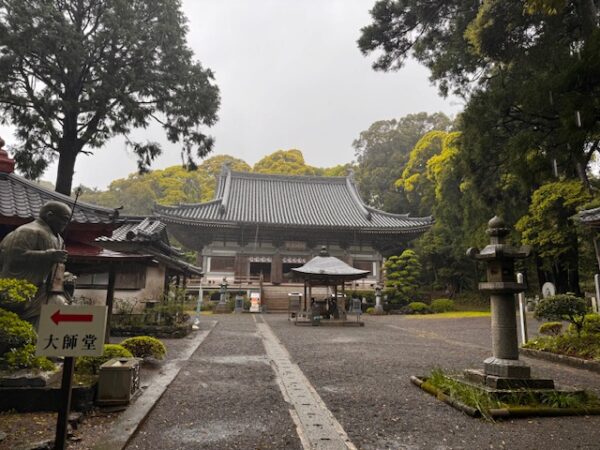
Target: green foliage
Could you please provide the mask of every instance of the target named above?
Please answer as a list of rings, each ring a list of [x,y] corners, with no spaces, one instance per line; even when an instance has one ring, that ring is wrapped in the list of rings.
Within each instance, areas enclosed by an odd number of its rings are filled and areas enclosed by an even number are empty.
[[[373,307],[368,307],[365,312],[367,313],[365,314],[374,314],[375,312],[375,308]]]
[[[587,305],[584,299],[575,296],[571,294],[560,294],[542,299],[536,306],[534,314],[536,318],[541,318],[556,321],[564,320],[573,324],[576,328],[577,334],[580,334],[585,321],[585,315],[587,311]]]
[[[0,308],[17,309],[22,305],[33,299],[37,291],[37,287],[25,280],[21,280],[9,278],[0,278]]]
[[[432,209],[437,222],[417,246],[425,268],[435,283],[448,282],[456,288],[477,280],[477,275],[459,256],[458,250],[477,245],[484,235],[482,225],[493,215],[502,215],[509,225],[526,216],[520,229],[544,256],[533,269],[542,276],[540,281],[553,280],[561,292],[578,291],[579,250],[592,251],[578,245],[574,222],[568,221],[586,192],[591,192],[596,181],[589,178],[590,163],[600,145],[600,104],[596,101],[600,94],[600,48],[599,9],[597,2],[568,0],[528,0],[524,2],[441,0],[377,0],[371,11],[372,23],[362,29],[358,44],[363,54],[378,52],[373,68],[384,71],[400,69],[407,58],[413,57],[429,69],[442,94],[454,92],[466,99],[466,107],[457,120],[460,139],[456,154],[440,167],[445,179],[435,181],[446,201],[435,201]],[[424,161],[440,145],[430,135],[415,152],[414,165],[398,164],[401,175],[398,184],[417,208],[425,209],[431,201],[433,188],[427,179]],[[578,179],[583,188],[568,184]],[[537,196],[529,207],[529,199],[540,189]],[[560,177],[558,183],[553,166]],[[466,240],[476,241],[464,246]]]
[[[430,309],[435,313],[441,313],[445,312],[454,311],[455,309],[454,300],[439,298],[441,299],[436,299],[431,302]]]
[[[560,266],[567,270],[568,266],[577,266],[577,230],[570,222],[570,218],[577,212],[578,208],[590,200],[591,196],[582,183],[577,180],[547,183],[534,192],[528,213],[516,225],[517,230],[521,232],[524,243],[532,245],[538,255],[546,261],[546,265],[550,268]],[[557,286],[574,291],[579,286]]]
[[[600,334],[600,314],[594,313],[590,314],[586,314],[582,332],[588,334]]]
[[[452,125],[450,119],[442,113],[429,114],[423,112],[416,114],[411,114],[398,119],[376,121],[367,130],[363,131],[353,144],[358,165],[356,169],[356,178],[359,189],[364,199],[371,205],[389,212],[402,213],[411,212],[416,214],[418,211],[412,209],[408,203],[405,193],[394,188],[394,184],[401,175],[408,160],[410,151],[425,134],[433,130],[448,130]]]
[[[561,322],[546,322],[541,325],[539,329],[539,333],[545,335],[552,336],[556,336],[560,334],[561,334],[563,326]]]
[[[271,154],[266,156],[256,163],[253,168],[253,172],[257,173],[276,174],[299,175],[317,175],[318,169],[314,167],[306,165],[301,151],[294,149],[288,150],[279,150]]]
[[[160,360],[164,359],[167,351],[163,343],[158,339],[148,336],[139,336],[126,339],[119,344],[130,352],[134,357],[143,358],[151,357]]]
[[[36,369],[46,371],[51,371],[55,370],[55,364],[46,358],[35,356],[35,346],[32,344],[27,344],[18,348],[13,348],[0,357],[0,366],[9,370],[30,369]]]
[[[83,375],[98,375],[100,366],[111,359],[116,358],[129,358],[133,357],[132,353],[121,345],[115,344],[105,344],[102,356],[93,357],[87,356],[77,358],[75,364],[75,373]]]
[[[7,0],[0,5],[0,46],[3,50],[0,68],[0,108],[6,117],[16,128],[21,145],[14,149],[18,167],[32,177],[38,177],[53,159],[59,159],[56,189],[66,194],[70,193],[75,158],[81,153],[100,148],[114,135],[129,135],[133,130],[145,128],[158,116],[168,141],[181,144],[182,156],[188,166],[194,166],[194,154],[201,158],[211,151],[214,140],[202,132],[201,127],[215,124],[220,100],[212,72],[193,59],[193,53],[186,43],[187,26],[178,0],[158,0],[151,2],[131,2],[115,0],[96,2],[69,0],[59,2]],[[144,171],[163,150],[157,142],[133,142],[128,138],[132,151],[138,158],[139,169]]]
[[[417,256],[413,250],[407,249],[399,256],[392,256],[386,259],[384,264],[386,293],[391,294],[391,303],[406,303],[416,295],[419,285],[419,278],[421,274],[421,265]]]
[[[428,314],[432,313],[432,311],[429,306],[425,303],[421,302],[411,302],[406,306],[405,311],[408,314]]]
[[[579,335],[569,333],[565,333],[557,336],[549,336],[539,337],[529,341],[522,347],[543,351],[570,356],[586,359],[600,360],[600,340],[597,334],[583,334]]]
[[[16,349],[23,347],[29,344],[35,344],[36,340],[36,335],[35,331],[30,323],[19,318],[17,314],[4,310],[0,308],[0,347]]]

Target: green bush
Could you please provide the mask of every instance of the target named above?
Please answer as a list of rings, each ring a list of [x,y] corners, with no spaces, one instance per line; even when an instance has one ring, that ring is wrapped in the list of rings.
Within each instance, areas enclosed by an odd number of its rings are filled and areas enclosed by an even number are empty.
[[[369,307],[366,309],[366,313],[369,314],[374,314],[375,310],[375,308],[373,307]]]
[[[432,312],[428,305],[422,302],[412,302],[407,305],[406,310],[407,314],[429,314]]]
[[[0,307],[11,310],[20,310],[28,302],[33,299],[37,291],[37,287],[25,280],[14,279],[10,278],[2,278],[0,281]]]
[[[432,301],[430,306],[431,310],[435,313],[440,313],[447,312],[455,310],[455,306],[453,301],[449,299],[442,298],[436,299]]]
[[[567,321],[574,325],[577,334],[581,334],[585,320],[585,315],[587,311],[587,306],[586,302],[583,298],[577,297],[571,294],[559,294],[541,300],[536,307],[534,314],[536,318],[540,318],[552,321]]]
[[[115,344],[105,344],[103,354],[95,357],[90,356],[78,357],[75,364],[75,373],[82,375],[94,375],[98,374],[100,366],[104,363],[113,358],[129,358],[133,357],[132,353],[121,345]]]
[[[593,313],[591,314],[586,314],[582,332],[588,334],[600,334],[600,314]]]
[[[138,336],[125,339],[119,344],[130,352],[134,356],[140,358],[152,357],[159,360],[164,359],[167,351],[165,346],[159,339],[148,336]]]
[[[563,334],[555,337],[540,337],[526,343],[523,347],[559,354],[587,359],[600,359],[600,340],[597,335],[590,334],[588,335]]]
[[[9,370],[30,369],[37,369],[45,371],[52,371],[56,369],[55,364],[46,358],[35,356],[35,346],[32,344],[28,344],[19,348],[14,348],[4,354],[0,360],[0,366]]]
[[[36,334],[33,327],[30,323],[19,318],[17,314],[1,309],[0,310],[0,355],[10,348],[17,348],[22,347],[28,344],[35,344],[36,340]]]
[[[541,325],[539,329],[539,333],[544,335],[551,336],[556,336],[560,334],[562,330],[562,326],[563,326],[561,322],[546,322]]]

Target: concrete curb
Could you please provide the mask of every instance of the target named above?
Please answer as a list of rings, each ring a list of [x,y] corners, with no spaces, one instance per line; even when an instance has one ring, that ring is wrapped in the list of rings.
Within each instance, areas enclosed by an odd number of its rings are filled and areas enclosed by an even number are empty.
[[[218,321],[210,321],[208,329],[199,331],[197,336],[193,339],[185,350],[181,353],[180,358],[171,360],[167,362],[159,374],[152,379],[148,387],[116,420],[109,431],[100,439],[100,443],[93,447],[94,450],[120,450],[124,448],[150,413],[163,394],[178,374],[186,362],[202,343],[214,328]]]
[[[523,356],[554,362],[559,364],[590,371],[597,373],[600,373],[600,362],[589,360],[558,354],[532,349],[524,348],[520,348],[519,351]]]

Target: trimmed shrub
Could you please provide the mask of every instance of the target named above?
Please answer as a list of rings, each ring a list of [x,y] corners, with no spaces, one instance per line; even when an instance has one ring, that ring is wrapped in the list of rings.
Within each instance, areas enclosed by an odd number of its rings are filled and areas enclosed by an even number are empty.
[[[562,326],[563,326],[561,322],[546,322],[541,325],[539,329],[539,333],[544,335],[551,336],[555,336],[559,335],[562,331]]]
[[[567,321],[574,325],[577,334],[581,334],[585,320],[585,315],[587,311],[587,306],[586,302],[583,298],[577,297],[572,294],[559,294],[541,300],[536,307],[534,315],[537,319],[541,318],[552,321]]]
[[[19,318],[19,316],[15,313],[0,309],[0,355],[9,349],[22,347],[28,344],[35,344],[36,340],[36,334],[33,327],[30,323]]]
[[[121,345],[115,344],[105,344],[102,356],[93,357],[91,356],[77,357],[75,365],[75,373],[82,375],[97,375],[102,364],[113,358],[129,358],[133,357],[132,353]]]
[[[366,313],[369,314],[373,314],[375,312],[375,308],[374,307],[370,307],[366,309]]]
[[[151,357],[160,360],[164,359],[167,351],[163,343],[158,339],[148,336],[138,336],[125,339],[119,344],[130,352],[134,356],[140,358],[146,358]]]
[[[35,355],[35,346],[32,344],[28,344],[20,348],[12,349],[3,355],[0,359],[0,365],[10,370],[29,369],[37,369],[45,371],[52,371],[56,368],[54,363],[44,357],[39,357]]]
[[[429,314],[432,312],[428,305],[422,302],[412,302],[407,305],[406,310],[408,314]]]
[[[430,306],[431,310],[435,313],[440,313],[447,312],[455,310],[455,306],[453,301],[449,299],[442,298],[436,299],[432,301]]]
[[[19,311],[32,299],[33,299],[37,291],[37,287],[25,280],[14,279],[10,278],[0,279],[0,307],[3,308],[15,311]]]

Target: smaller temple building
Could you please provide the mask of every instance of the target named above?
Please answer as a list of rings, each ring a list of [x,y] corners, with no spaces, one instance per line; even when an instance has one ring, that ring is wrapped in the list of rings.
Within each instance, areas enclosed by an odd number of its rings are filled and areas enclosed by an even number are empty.
[[[200,282],[204,288],[216,287],[224,277],[229,284],[242,289],[256,288],[260,284],[269,311],[287,308],[287,293],[301,289],[302,284],[292,270],[303,265],[319,253],[321,247],[326,246],[331,254],[352,266],[370,273],[366,280],[360,280],[354,289],[372,289],[380,280],[383,257],[398,251],[429,228],[433,222],[431,217],[411,217],[407,214],[392,214],[369,207],[362,201],[352,175],[339,177],[271,175],[231,171],[228,166],[224,166],[219,177],[214,200],[204,203],[169,206],[157,205],[155,211],[159,219],[168,224],[170,232],[185,246],[198,252],[198,265],[204,268],[205,275]]]

